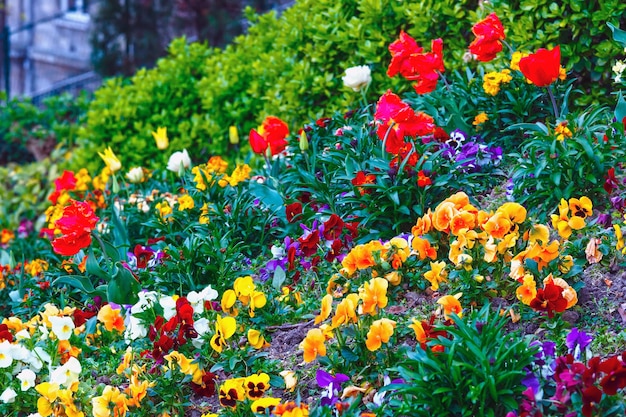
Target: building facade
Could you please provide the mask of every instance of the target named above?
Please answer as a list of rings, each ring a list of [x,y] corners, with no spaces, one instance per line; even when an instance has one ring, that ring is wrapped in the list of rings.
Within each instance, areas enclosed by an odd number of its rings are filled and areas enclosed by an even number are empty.
[[[4,64],[4,76],[9,75],[10,96],[35,96],[47,93],[73,77],[80,76],[90,72],[90,20],[89,9],[83,0],[4,0],[5,6],[4,32],[9,38],[3,51],[3,60],[8,59],[9,65]]]

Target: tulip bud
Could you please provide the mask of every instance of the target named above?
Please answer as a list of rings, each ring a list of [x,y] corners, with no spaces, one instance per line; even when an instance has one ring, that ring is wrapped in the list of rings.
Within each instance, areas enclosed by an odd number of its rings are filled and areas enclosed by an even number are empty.
[[[134,167],[126,174],[126,178],[127,178],[129,182],[134,184],[142,182],[144,179],[144,173],[142,168],[140,167]]]
[[[306,152],[309,148],[309,143],[308,139],[304,130],[302,130],[299,139],[299,147],[302,152]]]
[[[239,144],[239,138],[238,131],[236,126],[230,126],[229,129],[229,140],[230,144],[235,145]]]

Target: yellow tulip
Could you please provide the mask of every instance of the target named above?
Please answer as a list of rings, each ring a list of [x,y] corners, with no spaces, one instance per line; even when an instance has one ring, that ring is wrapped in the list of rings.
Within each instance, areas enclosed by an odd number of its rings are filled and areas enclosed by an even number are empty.
[[[110,147],[107,147],[103,153],[98,152],[99,155],[105,163],[111,172],[114,173],[121,169],[122,164]]]
[[[167,136],[167,128],[165,127],[159,127],[156,132],[151,132],[153,137],[155,140],[158,149],[163,150],[167,149],[169,145],[169,140]]]

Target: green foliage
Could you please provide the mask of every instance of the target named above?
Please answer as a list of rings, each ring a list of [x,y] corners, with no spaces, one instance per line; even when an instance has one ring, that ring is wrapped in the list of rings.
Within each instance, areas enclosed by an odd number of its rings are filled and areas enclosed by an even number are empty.
[[[0,139],[0,163],[14,162],[23,163],[35,160],[40,161],[47,157],[59,143],[72,145],[79,123],[86,110],[88,101],[85,95],[77,97],[67,94],[50,97],[44,100],[41,106],[34,105],[28,98],[16,98],[6,101],[0,95]]]
[[[566,200],[572,197],[587,196],[597,203],[606,199],[606,193],[603,188],[605,179],[610,168],[615,168],[624,157],[625,137],[622,131],[623,127],[621,123],[608,124],[611,114],[607,108],[599,107],[582,113],[563,122],[570,129],[572,137],[560,139],[554,128],[541,123],[524,125],[529,136],[524,142],[519,152],[512,155],[518,160],[512,173],[516,201],[533,208],[534,212],[545,213],[556,207],[562,198]]]
[[[59,157],[54,157],[40,162],[23,165],[12,164],[0,167],[0,216],[3,226],[17,226],[22,218],[35,219],[43,213],[49,204],[47,197],[53,187],[53,182],[61,173],[58,168]]]
[[[454,316],[454,325],[441,327],[451,338],[440,337],[430,342],[428,348],[424,349],[418,346],[415,351],[407,352],[407,358],[401,362],[397,369],[404,383],[388,387],[394,397],[391,404],[399,407],[394,415],[430,416],[504,416],[508,411],[517,410],[517,402],[525,388],[521,382],[526,374],[525,368],[533,362],[533,356],[537,350],[529,345],[529,341],[514,334],[504,334],[504,328],[507,318],[489,310],[488,304],[465,320]],[[442,346],[444,351],[433,352],[430,348],[434,344]]]
[[[470,38],[472,25],[493,10],[502,18],[509,42],[528,51],[562,43],[564,66],[573,69],[575,77],[594,81],[594,91],[587,94],[586,99],[605,97],[605,88],[610,76],[611,59],[621,53],[618,44],[612,41],[609,27],[604,23],[618,21],[626,9],[626,5],[618,1],[594,3],[585,8],[574,0],[561,6],[547,2],[497,2],[482,10],[476,1],[439,1],[399,2],[388,0],[365,0],[321,1],[301,0],[279,17],[274,13],[257,16],[248,11],[248,17],[253,23],[247,35],[236,38],[234,44],[221,51],[212,52],[199,45],[186,46],[183,40],[176,40],[170,47],[170,57],[161,60],[154,70],[142,70],[127,83],[120,80],[111,81],[99,91],[89,113],[88,126],[82,134],[81,144],[87,149],[79,151],[74,166],[88,165],[93,169],[95,152],[111,144],[127,166],[160,164],[164,159],[152,143],[150,132],[160,126],[167,127],[171,133],[173,151],[188,146],[195,155],[222,154],[227,151],[228,126],[237,126],[241,132],[247,132],[268,115],[277,115],[295,127],[310,120],[355,105],[358,99],[352,91],[342,86],[341,76],[346,68],[356,65],[369,65],[372,69],[373,83],[366,96],[372,102],[390,87],[398,93],[412,88],[398,78],[390,79],[385,74],[389,59],[388,46],[403,28],[428,50],[432,38],[444,38],[446,67],[450,70],[468,66],[463,60]],[[150,150],[138,155],[136,149]],[[529,27],[537,28],[530,37]]]
[[[158,61],[156,68],[150,70],[142,69],[127,81],[118,78],[109,80],[104,87],[98,90],[87,114],[87,124],[81,132],[72,165],[79,168],[86,167],[92,172],[96,172],[103,166],[96,154],[109,145],[120,159],[125,169],[148,164],[153,167],[164,167],[171,152],[185,148],[194,149],[194,154],[199,155],[204,145],[208,145],[212,153],[223,154],[226,150],[224,142],[210,141],[206,114],[201,105],[197,82],[207,74],[206,60],[211,54],[211,50],[200,44],[188,44],[181,38],[170,44],[170,57]],[[151,133],[159,127],[167,127],[170,141],[169,151],[162,151],[157,148]]]

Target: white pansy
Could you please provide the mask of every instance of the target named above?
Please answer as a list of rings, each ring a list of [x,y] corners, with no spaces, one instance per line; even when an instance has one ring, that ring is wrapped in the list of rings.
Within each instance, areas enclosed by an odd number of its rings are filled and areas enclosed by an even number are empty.
[[[357,66],[346,69],[345,74],[342,78],[343,82],[345,86],[350,88],[354,91],[358,91],[370,84],[372,80],[371,75],[371,69],[365,65]]]
[[[64,386],[68,388],[75,382],[78,382],[79,376],[82,370],[82,367],[79,361],[75,357],[70,357],[70,359],[63,365],[57,368],[51,372],[50,377],[50,383],[57,383]]]
[[[6,404],[7,403],[12,403],[14,402],[16,397],[17,397],[17,393],[11,388],[6,388],[0,396],[0,401],[1,401]]]
[[[44,362],[49,365],[51,362],[51,357],[42,347],[38,346],[34,350],[30,352],[29,356],[24,362],[28,364],[35,372],[39,372],[43,367]]]
[[[198,314],[202,314],[204,310],[204,305],[205,301],[212,301],[218,297],[218,293],[209,285],[204,289],[200,292],[191,291],[187,296],[187,299],[194,309],[194,313]]]
[[[21,298],[19,290],[13,290],[8,293],[9,297],[13,303],[18,303],[22,301],[22,296]]]
[[[65,317],[53,316],[48,318],[51,324],[52,331],[56,336],[59,340],[67,340],[70,338],[75,327],[74,323],[71,317]]]
[[[124,337],[127,342],[141,338],[146,337],[148,333],[148,328],[143,324],[142,320],[131,315],[127,324],[125,332]]]
[[[194,329],[198,333],[198,337],[192,339],[192,345],[197,348],[200,348],[207,343],[203,340],[203,336],[209,332],[211,326],[209,320],[203,317],[195,321],[193,325]]]
[[[21,390],[26,391],[31,388],[35,386],[36,374],[30,369],[23,369],[16,377],[20,382]]]
[[[148,291],[146,292],[142,292],[138,293],[138,298],[139,298],[138,302],[131,307],[131,314],[137,314],[147,310],[153,307],[156,303],[158,299],[158,294],[153,291]]]
[[[22,329],[15,334],[15,337],[17,341],[26,340],[31,338],[29,331],[26,329]]]
[[[175,173],[179,174],[185,169],[190,168],[191,162],[188,152],[185,148],[182,152],[180,151],[174,152],[170,157],[167,164],[167,169]]]
[[[280,246],[273,245],[270,250],[271,250],[272,255],[273,259],[282,259],[286,254],[284,248]]]
[[[171,296],[164,296],[159,299],[159,303],[164,310],[163,315],[166,321],[170,319],[176,315],[176,300]]]
[[[0,343],[0,368],[7,368],[12,365],[13,359],[13,347],[11,343],[5,340]]]

